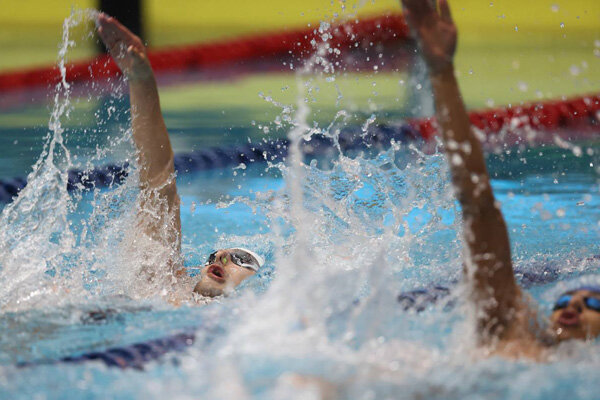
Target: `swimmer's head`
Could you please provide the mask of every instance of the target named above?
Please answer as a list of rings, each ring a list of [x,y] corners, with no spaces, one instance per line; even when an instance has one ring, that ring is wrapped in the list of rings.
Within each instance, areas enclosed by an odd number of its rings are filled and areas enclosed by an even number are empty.
[[[592,286],[585,286],[577,289],[569,291],[560,296],[556,302],[551,317],[552,327],[556,334],[558,340],[579,339],[592,339],[600,335],[600,287]]]
[[[255,274],[264,263],[264,259],[255,253],[249,250],[241,248],[233,248],[219,250],[214,252],[210,255],[201,272],[201,278],[194,288],[194,292],[204,296],[213,297],[229,293],[235,289],[242,281]]]

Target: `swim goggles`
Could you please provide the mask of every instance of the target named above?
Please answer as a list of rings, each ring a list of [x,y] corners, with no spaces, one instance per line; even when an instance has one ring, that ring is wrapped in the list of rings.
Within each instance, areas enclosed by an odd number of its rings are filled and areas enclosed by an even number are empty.
[[[257,272],[260,267],[264,264],[264,259],[260,256],[253,252],[249,250],[241,248],[234,248],[227,250],[227,252],[233,263],[241,267],[247,268]],[[217,250],[209,255],[205,265],[209,265],[215,263],[216,259]]]
[[[587,308],[596,312],[600,312],[600,299],[593,297],[584,297],[584,303]],[[567,307],[571,300],[573,296],[570,294],[566,294],[559,297],[554,306],[553,310],[557,310],[562,309]]]

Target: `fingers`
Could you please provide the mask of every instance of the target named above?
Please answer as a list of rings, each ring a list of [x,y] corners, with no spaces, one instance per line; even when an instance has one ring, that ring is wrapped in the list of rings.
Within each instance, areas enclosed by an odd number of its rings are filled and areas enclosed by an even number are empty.
[[[439,0],[439,4],[441,17],[444,21],[451,23],[452,22],[452,18],[450,8],[447,0]]]
[[[432,5],[430,0],[402,0],[403,9],[409,12],[413,17],[418,19],[427,15],[435,11],[435,9]]]
[[[115,19],[104,14],[100,14],[97,19],[98,33],[100,37],[105,44],[110,54],[117,63],[123,72],[130,69],[143,64],[147,64],[145,53],[145,48],[140,39]]]
[[[130,45],[127,49],[127,54],[132,57],[133,61],[136,63],[143,62],[145,61],[145,57],[144,53],[139,50],[138,48],[133,45]]]
[[[101,14],[98,18],[98,33],[100,37],[109,49],[109,50],[115,47],[115,46],[120,40],[118,33],[112,21],[113,19]]]
[[[414,18],[418,18],[433,14],[438,14],[436,6],[436,0],[400,0],[403,7],[403,12],[406,14],[412,14]],[[448,0],[438,0],[440,12],[441,17],[448,21],[452,21]]]
[[[108,47],[113,47],[118,42],[125,42],[128,46],[132,44],[141,44],[139,38],[117,20],[104,14],[100,14],[98,18],[98,24],[99,26],[98,31],[102,39]]]
[[[404,0],[402,2],[403,9],[402,7],[402,14],[407,24],[412,28],[414,25],[414,23],[412,15],[409,8],[406,6]]]
[[[114,47],[115,41],[113,37],[107,33],[105,29],[104,28],[100,26],[97,30],[99,36],[104,43],[107,47],[108,48]]]
[[[115,34],[123,38],[123,39],[134,40],[138,37],[135,35],[115,18],[109,17],[110,24],[114,29]]]

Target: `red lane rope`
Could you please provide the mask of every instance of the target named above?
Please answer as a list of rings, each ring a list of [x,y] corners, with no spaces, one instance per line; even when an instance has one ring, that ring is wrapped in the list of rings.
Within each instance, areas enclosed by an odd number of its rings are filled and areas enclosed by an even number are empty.
[[[274,34],[265,34],[214,43],[189,46],[148,52],[148,56],[155,72],[178,72],[209,67],[213,68],[256,60],[272,60],[276,58],[303,57],[314,53],[313,40],[319,42],[322,34],[317,28],[312,28]],[[471,112],[470,117],[472,124],[487,133],[497,133],[503,130],[529,127],[539,130],[547,130],[586,125],[600,128],[600,93],[563,100],[556,100]],[[326,31],[331,36],[328,40],[330,47],[343,51],[358,48],[368,50],[377,44],[396,43],[409,39],[409,30],[401,14],[396,14],[367,19],[349,21],[332,27]],[[0,73],[0,92],[45,86],[59,82],[60,76],[57,66],[4,73]],[[109,56],[101,55],[91,60],[67,66],[67,82],[82,82],[106,79],[120,74],[119,69]],[[426,139],[433,137],[437,129],[434,118],[413,120],[409,123]]]
[[[538,131],[556,130],[561,128],[592,127],[597,128],[600,132],[600,93],[560,100],[552,100],[521,105],[475,111],[469,113],[471,124],[488,134],[494,134],[506,130],[517,130],[529,127]],[[437,126],[434,118],[410,120],[410,125],[420,132],[423,138],[430,139],[437,133]]]
[[[215,43],[194,45],[164,50],[149,51],[148,56],[153,68],[157,72],[175,72],[259,59],[270,59],[275,57],[304,56],[311,54],[314,50],[311,41],[321,42],[319,28],[312,28],[273,34],[264,34]],[[396,14],[361,20],[355,20],[331,27],[327,32],[332,36],[328,41],[331,47],[343,50],[355,47],[368,48],[378,43],[396,42],[408,39],[408,28],[402,16]],[[56,66],[0,73],[0,91],[17,90],[54,84],[60,81],[60,72]],[[102,55],[90,60],[68,65],[66,78],[68,82],[83,82],[108,78],[120,74],[119,69],[109,56]]]

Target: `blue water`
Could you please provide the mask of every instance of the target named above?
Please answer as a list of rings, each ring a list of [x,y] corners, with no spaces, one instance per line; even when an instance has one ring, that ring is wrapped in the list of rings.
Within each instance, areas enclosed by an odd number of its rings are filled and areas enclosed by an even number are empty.
[[[428,399],[597,398],[600,343],[569,343],[560,347],[550,363],[473,358],[474,339],[469,334],[469,311],[459,304],[449,309],[444,303],[428,306],[422,314],[400,309],[395,298],[404,291],[440,285],[454,288],[462,272],[459,211],[450,186],[445,158],[438,152],[425,155],[406,144],[395,150],[349,155],[302,165],[301,198],[291,188],[296,171],[286,166],[258,164],[178,175],[182,204],[183,254],[191,277],[213,249],[237,246],[249,247],[266,256],[266,266],[230,296],[205,306],[187,302],[177,307],[158,296],[134,297],[138,287],[127,286],[127,265],[120,263],[119,241],[124,239],[136,205],[135,169],[124,186],[67,194],[54,184],[32,188],[37,207],[23,211],[5,227],[9,233],[20,224],[26,228],[8,249],[24,258],[27,265],[6,277],[6,265],[0,265],[2,282],[0,320],[0,398],[23,399],[137,398],[298,399],[312,398],[309,387],[296,384],[290,374],[316,377],[336,387],[340,399]],[[583,151],[542,144],[490,152],[488,163],[494,189],[507,221],[516,268],[522,273],[548,271],[558,277],[528,289],[546,312],[554,295],[579,278],[600,273],[600,186],[600,140],[574,143]],[[117,94],[97,102],[95,109],[63,118],[65,143],[71,154],[72,165],[67,165],[63,149],[56,152],[57,172],[69,167],[83,168],[134,159],[127,131],[127,99]],[[174,352],[146,365],[143,370],[109,368],[98,361],[79,364],[55,363],[60,359],[192,331],[196,333],[196,343],[182,352]],[[14,126],[0,118],[0,180],[28,174],[46,142],[46,128]],[[237,128],[194,125],[195,113],[178,115],[189,122],[187,130],[170,132],[176,153],[215,144],[224,145],[255,140],[259,136],[252,125]],[[102,279],[108,274],[116,283],[124,279],[124,294]],[[66,221],[54,221],[45,208],[65,213]],[[36,229],[48,223],[57,225],[46,237]],[[26,289],[6,288],[13,278],[28,285]],[[41,110],[18,110],[24,118]],[[47,290],[47,297],[35,297],[37,288]],[[107,318],[96,320],[89,315],[101,311]]]
[[[382,173],[378,176],[361,175],[363,186],[358,190],[343,170],[308,168],[305,203],[312,217],[330,220],[328,250],[336,252],[335,239],[343,240],[354,225],[338,217],[320,198],[324,197],[346,202],[368,237],[373,238],[394,223],[386,201],[410,192],[409,184],[426,184],[405,216],[408,225],[396,231],[398,238],[411,236],[410,247],[399,252],[410,258],[411,270],[398,267],[375,298],[358,292],[351,294],[371,311],[356,314],[350,303],[331,303],[323,319],[329,346],[300,344],[301,355],[287,349],[286,340],[274,339],[272,354],[264,346],[254,350],[227,334],[240,331],[240,313],[248,313],[254,301],[270,294],[269,287],[277,272],[274,256],[276,238],[273,234],[273,223],[287,226],[284,237],[292,234],[281,215],[273,219],[273,199],[256,193],[279,195],[286,192],[280,171],[258,163],[245,169],[220,169],[178,176],[186,262],[191,274],[212,249],[242,242],[268,256],[267,267],[248,282],[235,295],[215,305],[174,307],[161,302],[90,298],[89,303],[5,313],[0,321],[1,398],[87,398],[190,397],[230,398],[235,392],[258,398],[290,398],[300,394],[281,377],[288,372],[319,376],[337,384],[342,398],[454,398],[464,398],[468,393],[475,398],[595,398],[598,361],[598,344],[572,345],[560,361],[542,365],[493,359],[472,362],[454,350],[457,343],[469,347],[468,341],[456,337],[462,320],[460,312],[433,307],[421,315],[394,309],[394,298],[400,291],[439,283],[451,286],[460,275],[460,247],[457,237],[456,205],[448,191],[448,181],[442,158],[439,154],[420,160],[425,166],[423,181],[413,180],[400,169],[381,169],[381,159],[360,159],[362,164]],[[537,171],[512,160],[510,174],[505,173],[508,161],[490,157],[489,162],[495,192],[506,216],[516,265],[522,269],[537,268],[547,262],[559,268],[564,279],[599,272],[600,262],[589,262],[585,259],[599,254],[600,215],[599,176],[596,168],[598,156],[575,157],[570,150],[548,149],[562,158],[561,164],[545,163],[538,150],[548,151],[546,147],[527,150],[526,159],[537,164]],[[192,329],[200,335],[195,345],[183,353],[173,353],[147,365],[144,371],[110,369],[97,362],[76,365],[44,363],[66,357],[157,338]],[[108,308],[116,312],[102,322],[89,322],[88,311]],[[531,288],[536,298],[546,303],[544,296],[556,283]],[[92,194],[85,194],[80,205],[84,218],[91,210]],[[405,163],[419,159],[407,150],[396,155]],[[600,154],[599,142],[582,144],[594,154]],[[427,204],[428,193],[436,193],[443,202]],[[15,168],[2,173],[6,177],[22,172]],[[252,339],[269,342],[272,338],[259,335]],[[368,373],[361,373],[361,363],[369,364]],[[344,339],[345,332],[353,330],[353,339]],[[386,359],[385,352],[397,354],[393,360]],[[268,319],[260,332],[271,330]],[[34,363],[26,367],[15,367],[16,363]],[[381,184],[389,185],[385,194],[381,190]],[[19,154],[27,148],[5,154]],[[338,279],[347,279],[341,271]],[[291,331],[303,331],[300,325]],[[563,172],[566,164],[572,171]]]

